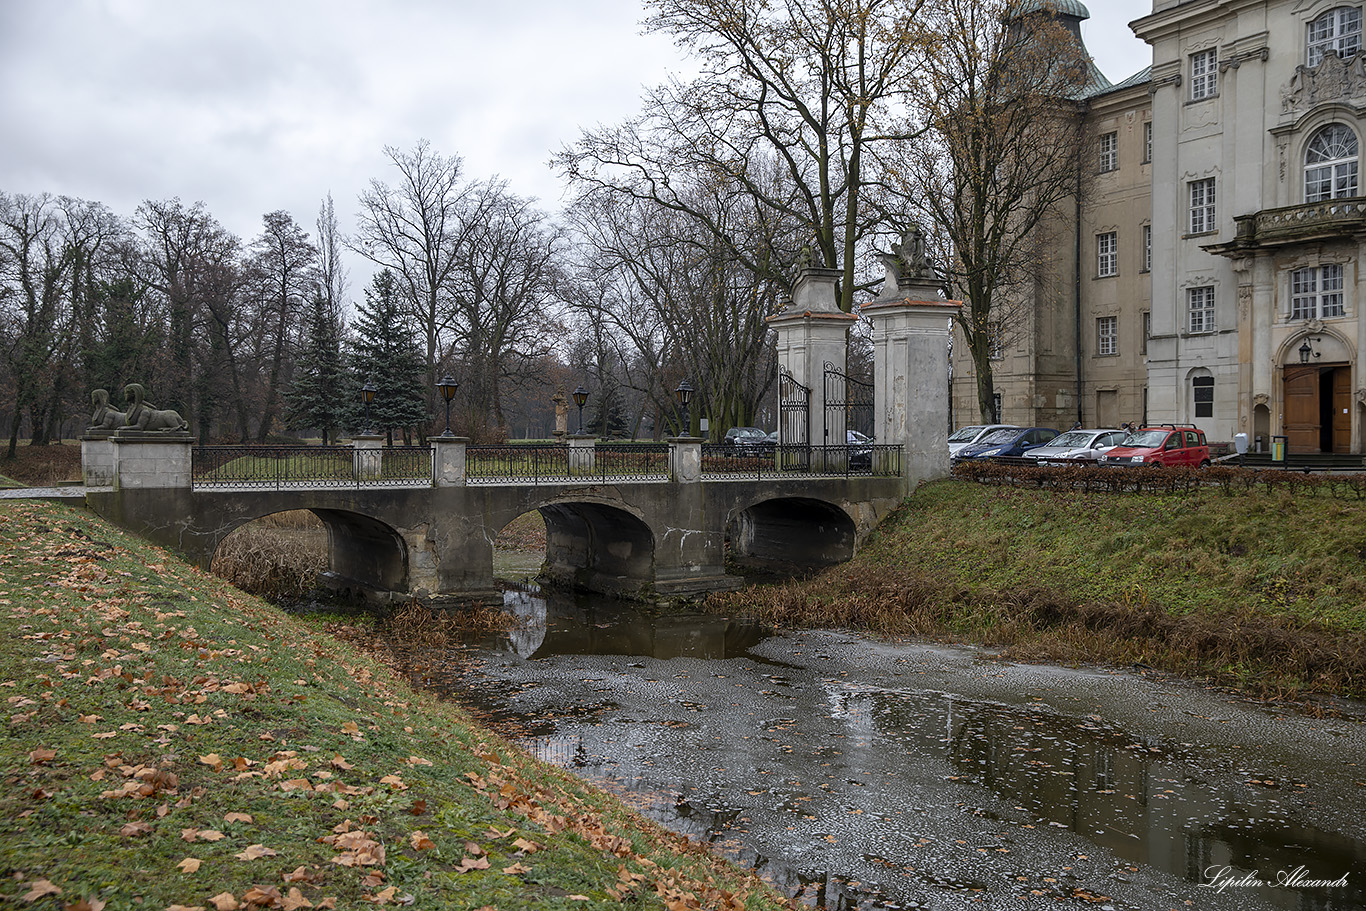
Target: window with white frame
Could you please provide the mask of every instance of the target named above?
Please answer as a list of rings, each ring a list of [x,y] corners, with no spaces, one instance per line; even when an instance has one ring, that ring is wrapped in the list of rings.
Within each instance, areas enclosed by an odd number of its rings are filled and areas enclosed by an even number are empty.
[[[988,358],[995,360],[1003,359],[1005,353],[1004,340],[1004,323],[999,320],[993,320],[988,323]]]
[[[1190,100],[1195,101],[1213,97],[1218,93],[1218,59],[1217,48],[1194,53],[1190,57]]]
[[[1109,277],[1117,275],[1118,271],[1117,264],[1117,232],[1108,232],[1097,235],[1097,277]]]
[[[1106,316],[1097,318],[1097,354],[1102,356],[1117,355],[1117,316]]]
[[[1153,126],[1152,121],[1145,121],[1143,127],[1144,154],[1143,159],[1143,163],[1150,163],[1152,160],[1153,136]]]
[[[1151,224],[1146,224],[1142,226],[1143,248],[1143,267],[1142,271],[1147,272],[1151,271],[1152,267],[1152,228]]]
[[[1216,178],[1206,178],[1189,182],[1189,234],[1209,233],[1216,230],[1215,214],[1216,196]]]
[[[1104,172],[1118,170],[1118,132],[1111,132],[1101,136],[1099,142],[1099,171]]]
[[[1191,334],[1208,333],[1214,331],[1214,286],[1203,286],[1187,289],[1188,329]]]
[[[1342,264],[1325,264],[1318,266],[1299,269],[1291,272],[1291,306],[1290,319],[1295,320],[1306,320],[1320,318],[1341,317],[1345,314],[1343,268]]]
[[[1196,376],[1191,379],[1192,395],[1194,410],[1194,417],[1198,418],[1205,417],[1213,417],[1215,379],[1211,376]]]
[[[1142,325],[1140,346],[1140,353],[1146,354],[1148,349],[1148,341],[1151,335],[1151,311],[1142,311]]]
[[[1318,65],[1327,51],[1333,50],[1341,57],[1350,57],[1361,50],[1362,24],[1362,11],[1360,7],[1340,7],[1324,13],[1307,24],[1307,66],[1314,67]]]
[[[1305,199],[1306,203],[1338,198],[1358,196],[1359,143],[1355,132],[1345,124],[1335,123],[1326,126],[1313,135],[1306,149],[1305,158]]]

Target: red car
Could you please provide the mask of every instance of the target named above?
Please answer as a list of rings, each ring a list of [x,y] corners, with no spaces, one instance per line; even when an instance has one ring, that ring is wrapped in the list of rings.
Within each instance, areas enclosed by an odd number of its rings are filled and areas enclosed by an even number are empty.
[[[1141,465],[1206,467],[1210,465],[1210,453],[1204,432],[1192,425],[1163,424],[1134,431],[1123,442],[1098,459],[1101,466],[1126,466]]]

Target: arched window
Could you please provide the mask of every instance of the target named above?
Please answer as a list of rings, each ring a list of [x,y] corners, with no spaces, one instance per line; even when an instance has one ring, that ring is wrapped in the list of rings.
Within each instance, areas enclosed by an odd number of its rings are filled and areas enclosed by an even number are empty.
[[[1354,131],[1342,124],[1330,124],[1311,137],[1305,156],[1305,202],[1314,202],[1332,198],[1355,197],[1358,193],[1358,141]]]
[[[1324,13],[1309,23],[1307,33],[1307,66],[1314,67],[1320,63],[1326,51],[1333,50],[1341,57],[1346,58],[1359,52],[1361,46],[1362,26],[1362,11],[1360,7],[1340,7]]]

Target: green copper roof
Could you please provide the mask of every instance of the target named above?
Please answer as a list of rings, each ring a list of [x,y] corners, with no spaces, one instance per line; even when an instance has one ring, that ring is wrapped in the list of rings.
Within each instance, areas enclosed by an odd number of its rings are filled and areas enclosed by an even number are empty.
[[[1044,11],[1052,12],[1058,15],[1074,17],[1078,19],[1089,19],[1090,15],[1085,5],[1078,0],[1021,0],[1015,14],[1022,15]]]

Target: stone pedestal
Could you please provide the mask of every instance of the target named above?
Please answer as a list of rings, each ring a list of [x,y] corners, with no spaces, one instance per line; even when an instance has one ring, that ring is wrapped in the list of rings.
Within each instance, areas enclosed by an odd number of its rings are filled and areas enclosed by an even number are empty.
[[[383,436],[366,434],[353,437],[353,469],[356,479],[361,482],[379,480],[382,476]]]
[[[448,436],[439,436],[428,439],[433,446],[434,472],[434,482],[437,487],[465,486],[466,481],[466,449],[469,439],[464,437]]]
[[[113,486],[117,489],[191,489],[193,435],[186,432],[141,431],[124,428],[117,431],[109,438],[113,455]]]
[[[680,483],[696,483],[700,481],[702,460],[701,449],[703,441],[701,438],[687,437],[669,438],[672,481]]]
[[[778,363],[794,380],[810,390],[808,417],[809,436],[806,440],[791,438],[801,431],[780,420],[780,443],[785,445],[842,446],[847,442],[838,428],[839,439],[826,439],[824,370],[826,362],[842,373],[846,370],[847,332],[857,320],[857,315],[842,312],[838,307],[837,284],[843,274],[838,270],[807,268],[800,273],[794,286],[792,302],[779,313],[769,318],[769,324],[776,330]]]
[[[961,302],[941,299],[936,281],[903,281],[890,289],[892,294],[863,305],[862,312],[873,324],[876,442],[902,445],[902,470],[910,491],[921,481],[947,476],[949,471],[948,438],[949,390],[949,348],[952,318],[961,310]]]
[[[87,432],[81,439],[82,478],[85,487],[106,487],[115,485],[115,454],[114,445],[110,438],[112,432],[106,431]]]
[[[590,435],[575,434],[569,437],[568,444],[568,461],[569,475],[573,477],[591,475],[595,472],[595,438]]]

